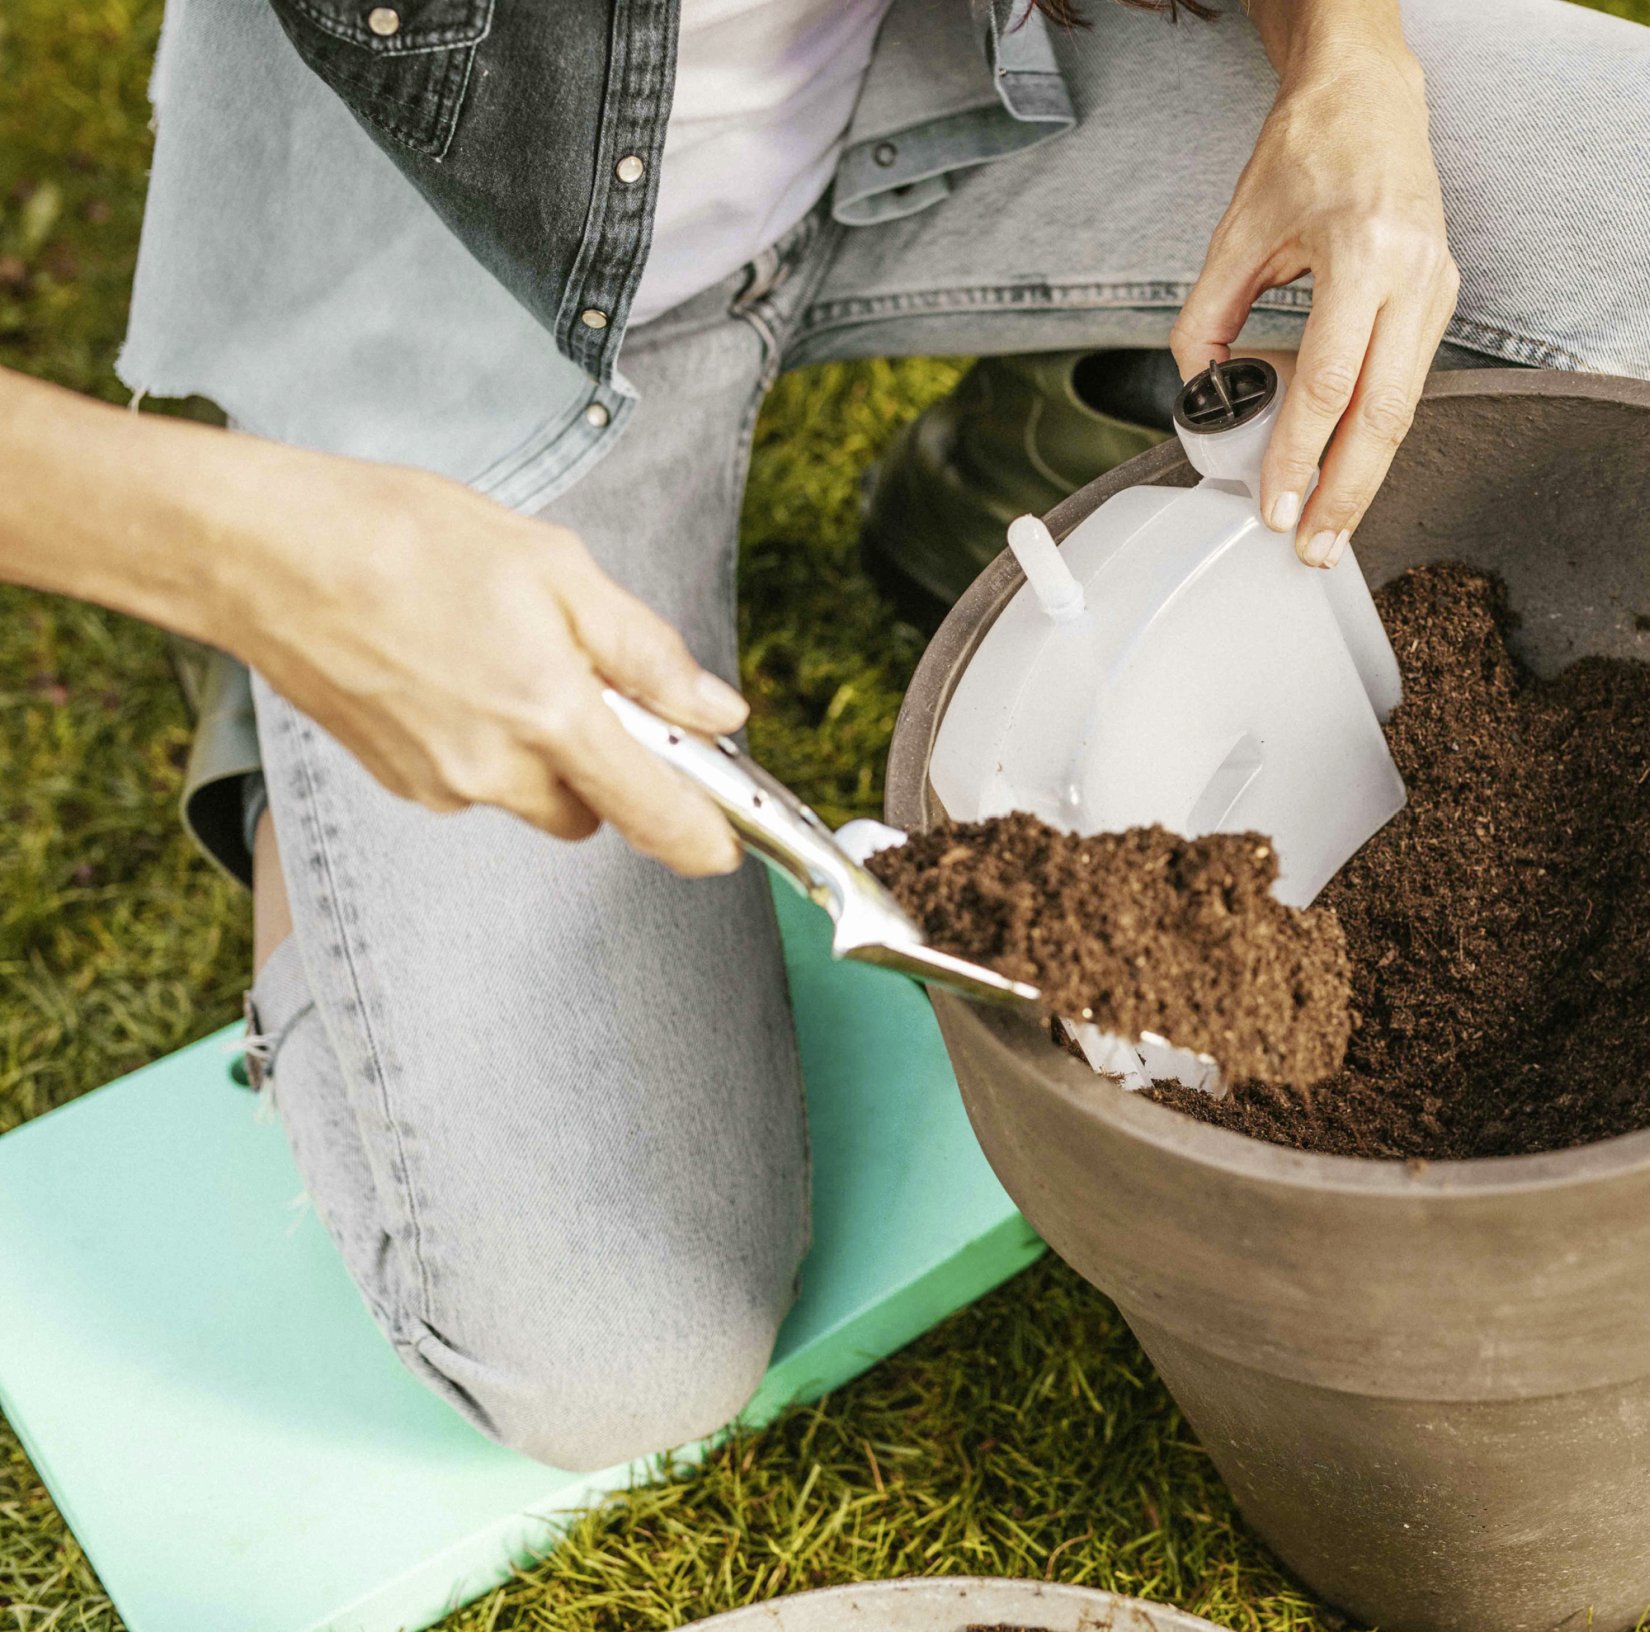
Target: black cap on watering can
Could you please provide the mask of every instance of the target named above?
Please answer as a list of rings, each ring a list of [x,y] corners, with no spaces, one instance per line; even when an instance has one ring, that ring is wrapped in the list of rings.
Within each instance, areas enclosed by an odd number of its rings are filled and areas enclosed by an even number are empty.
[[[1192,466],[1204,476],[1245,488],[1258,505],[1261,465],[1274,422],[1286,391],[1273,366],[1257,358],[1234,358],[1224,362],[1212,361],[1208,368],[1185,384],[1175,399],[1173,414],[1176,433]]]
[[[1174,400],[1173,417],[1176,425],[1201,436],[1238,428],[1262,414],[1278,394],[1278,377],[1272,365],[1257,358],[1234,358],[1225,362],[1211,361],[1207,369],[1186,382]]]

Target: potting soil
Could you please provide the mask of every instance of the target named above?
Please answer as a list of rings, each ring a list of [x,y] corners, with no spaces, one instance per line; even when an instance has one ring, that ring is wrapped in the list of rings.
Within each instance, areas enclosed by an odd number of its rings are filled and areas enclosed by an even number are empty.
[[[1558,1150],[1650,1126],[1650,663],[1588,657],[1546,681],[1525,670],[1506,645],[1511,618],[1501,585],[1468,567],[1445,563],[1411,570],[1376,594],[1403,673],[1404,696],[1387,733],[1410,796],[1406,808],[1362,849],[1319,897],[1339,917],[1350,956],[1353,1028],[1344,1067],[1309,1089],[1243,1081],[1223,1101],[1167,1083],[1149,1090],[1158,1101],[1206,1121],[1298,1149],[1367,1157],[1468,1158]]]
[[[1019,813],[976,823],[943,823],[873,857],[870,865],[935,945],[1039,986],[1051,1014],[1092,1018],[1103,1028],[1134,1038],[1148,1030],[1215,1057],[1227,1074],[1309,1083],[1340,1067],[1349,1035],[1349,971],[1343,937],[1332,914],[1284,907],[1269,893],[1279,866],[1269,840],[1256,834],[1215,835],[1193,841],[1156,827],[1086,837],[1058,831],[1029,814]]]

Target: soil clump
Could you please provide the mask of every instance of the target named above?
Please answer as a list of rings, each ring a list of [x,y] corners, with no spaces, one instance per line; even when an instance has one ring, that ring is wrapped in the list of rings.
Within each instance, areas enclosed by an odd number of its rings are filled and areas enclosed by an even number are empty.
[[[1283,907],[1270,893],[1279,865],[1269,840],[1257,834],[1215,835],[1190,841],[1159,827],[1085,836],[1060,832],[1032,815],[1016,813],[978,823],[944,823],[872,858],[870,865],[935,945],[1039,986],[1050,1014],[1094,1019],[1102,1028],[1135,1038],[1148,1031],[1215,1057],[1228,1075],[1309,1084],[1340,1067],[1349,1036],[1349,967],[1342,933],[1332,913]]]

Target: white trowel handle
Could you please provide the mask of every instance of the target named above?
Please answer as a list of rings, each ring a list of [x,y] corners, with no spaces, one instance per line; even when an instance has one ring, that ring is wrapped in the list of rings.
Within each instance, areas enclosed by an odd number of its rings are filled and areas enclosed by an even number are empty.
[[[643,706],[610,689],[603,690],[604,700],[632,736],[684,775],[715,802],[747,849],[760,856],[836,919],[849,896],[869,887],[880,893],[883,887],[837,844],[830,830],[812,809],[726,737],[707,738],[662,719]]]
[[[836,838],[809,806],[725,737],[704,738],[666,721],[612,690],[603,690],[603,698],[632,736],[686,776],[718,805],[747,848],[765,860],[831,916],[834,924],[833,956],[854,958],[957,990],[967,997],[1035,1006],[1039,1000],[1037,988],[928,946],[890,893]],[[880,824],[860,822],[853,839],[866,855],[906,836]]]

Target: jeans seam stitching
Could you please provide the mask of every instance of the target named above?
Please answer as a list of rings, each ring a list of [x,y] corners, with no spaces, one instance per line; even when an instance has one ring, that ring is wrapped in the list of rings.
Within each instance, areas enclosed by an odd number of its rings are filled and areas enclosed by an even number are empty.
[[[296,757],[314,824],[314,850],[326,878],[331,906],[329,916],[336,927],[341,956],[357,1006],[379,1105],[394,1142],[402,1201],[412,1230],[412,1250],[417,1273],[421,1305],[426,1312],[431,1306],[429,1276],[424,1254],[422,1222],[411,1178],[402,1129],[391,1109],[386,1072],[362,982],[340,908],[340,879],[327,844],[321,814],[322,792],[312,770],[310,730],[294,706],[287,703],[286,728],[293,733],[298,751]]]
[[[852,322],[915,315],[945,315],[983,308],[1065,309],[1091,302],[1105,306],[1161,307],[1183,304],[1193,285],[1176,280],[1129,280],[1120,282],[963,285],[948,289],[907,291],[881,295],[842,297],[808,306],[796,324],[794,338],[806,338]],[[1518,360],[1559,365],[1569,371],[1586,372],[1589,364],[1560,344],[1458,313],[1451,318],[1446,337],[1455,336],[1492,355],[1510,351],[1521,353]],[[1254,304],[1261,311],[1310,314],[1313,291],[1286,285],[1263,293]]]
[[[1021,306],[1034,309],[1047,309],[1090,302],[1139,306],[1165,306],[1182,303],[1193,285],[1175,280],[1131,280],[1120,282],[983,284],[865,296],[847,296],[815,303],[804,312],[796,328],[799,335],[808,335],[846,321],[883,316],[938,315],[987,307]],[[1284,291],[1272,291],[1270,304],[1291,310],[1298,301]]]
[[[830,218],[822,218],[818,207],[792,229],[797,236],[788,254],[782,254],[769,287],[756,297],[735,296],[729,314],[745,323],[757,335],[762,351],[762,364],[756,387],[746,408],[733,458],[729,465],[735,507],[742,505],[743,487],[739,477],[742,466],[747,472],[754,427],[763,401],[784,370],[787,351],[805,321],[811,297],[826,275],[838,240],[832,235]],[[783,311],[787,297],[797,303],[788,321]]]
[[[1446,338],[1453,333],[1465,338],[1476,335],[1487,343],[1471,349],[1493,349],[1493,344],[1514,348],[1525,348],[1541,363],[1557,363],[1569,372],[1589,372],[1589,366],[1578,356],[1558,344],[1473,318],[1456,315],[1452,317],[1446,331]]]

